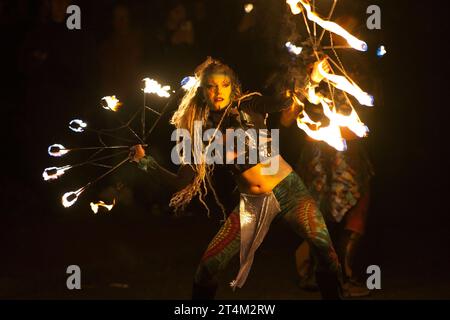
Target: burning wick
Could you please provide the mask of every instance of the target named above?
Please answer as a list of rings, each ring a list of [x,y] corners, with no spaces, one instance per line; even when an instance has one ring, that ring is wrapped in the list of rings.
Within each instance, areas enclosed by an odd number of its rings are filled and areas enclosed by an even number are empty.
[[[62,197],[62,203],[65,208],[67,208],[73,205],[77,200],[79,195],[83,192],[85,188],[81,188],[75,191],[65,193]]]
[[[188,76],[183,78],[180,84],[181,84],[182,88],[186,91],[188,91],[198,84],[198,82],[196,78],[192,76]]]
[[[111,96],[106,96],[102,98],[101,103],[101,104],[104,109],[116,112],[121,105],[122,105],[115,95]]]
[[[54,144],[50,146],[49,145],[48,151],[49,155],[55,157],[60,157],[68,153],[69,151],[62,145],[58,144]]]
[[[152,93],[158,95],[159,97],[163,97],[167,98],[170,97],[170,93],[168,91],[170,90],[170,86],[162,86],[155,80],[148,78],[144,78],[143,81],[145,82],[145,86],[143,90],[146,93]]]
[[[75,132],[80,133],[84,131],[84,127],[85,129],[87,126],[87,124],[81,120],[77,119],[73,119],[75,120],[70,121],[69,126],[70,129]]]
[[[65,171],[71,168],[71,166],[67,166],[63,167],[59,167],[61,168],[56,167],[52,167],[48,168],[45,169],[42,175],[45,181],[54,180],[58,179],[61,176],[65,173]]]
[[[91,209],[94,213],[95,214],[97,214],[99,209],[99,207],[103,207],[107,209],[109,211],[111,211],[115,204],[115,199],[114,199],[112,204],[111,205],[107,205],[106,203],[102,201],[98,201],[97,203],[93,203],[93,202],[90,203]]]
[[[244,5],[244,9],[246,13],[250,13],[254,8],[254,5],[251,3],[246,4]]]
[[[377,56],[380,57],[384,56],[387,52],[384,45],[381,45],[377,50]]]
[[[285,45],[289,52],[293,54],[298,56],[302,51],[303,48],[302,47],[298,47],[296,46],[290,42],[286,42],[286,44]]]

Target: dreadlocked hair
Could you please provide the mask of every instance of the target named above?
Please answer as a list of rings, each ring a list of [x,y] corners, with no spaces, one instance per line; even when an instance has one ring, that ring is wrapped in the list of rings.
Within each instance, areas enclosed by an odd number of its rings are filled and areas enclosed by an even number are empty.
[[[231,91],[230,104],[226,109],[221,118],[214,134],[209,140],[205,147],[207,151],[229,110],[231,105],[242,98],[241,86],[235,72],[228,66],[215,59],[208,57],[195,71],[196,83],[187,91],[182,99],[178,108],[171,119],[170,123],[174,125],[177,129],[186,129],[190,133],[191,141],[198,141],[203,143],[201,134],[201,130],[195,130],[194,125],[195,121],[201,121],[204,128],[209,115],[209,108],[204,98],[203,89],[209,77],[213,74],[222,74],[226,75],[230,78],[232,87]],[[220,201],[212,184],[211,176],[214,168],[214,164],[206,164],[206,157],[207,152],[195,147],[196,143],[191,143],[192,153],[196,160],[193,165],[185,161],[182,156],[181,162],[186,165],[190,165],[195,172],[195,176],[192,182],[181,190],[175,193],[170,200],[169,206],[173,208],[176,213],[185,209],[194,197],[198,196],[199,200],[206,209],[209,217],[210,211],[206,202],[205,198],[208,193],[208,187],[212,192],[216,202],[220,207],[225,217],[226,212],[223,205]]]

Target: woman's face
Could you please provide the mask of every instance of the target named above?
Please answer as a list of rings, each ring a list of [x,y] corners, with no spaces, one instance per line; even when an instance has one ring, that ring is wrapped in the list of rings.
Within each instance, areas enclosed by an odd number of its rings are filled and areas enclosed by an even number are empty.
[[[204,88],[204,95],[208,105],[212,110],[220,110],[228,106],[230,102],[232,89],[231,80],[229,76],[222,74],[212,74],[207,78]]]

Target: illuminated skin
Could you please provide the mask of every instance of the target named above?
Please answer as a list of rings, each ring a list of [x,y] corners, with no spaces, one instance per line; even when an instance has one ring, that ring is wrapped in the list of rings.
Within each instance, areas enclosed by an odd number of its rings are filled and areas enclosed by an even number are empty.
[[[212,74],[206,81],[203,91],[204,96],[206,101],[209,108],[216,111],[220,110],[226,107],[230,104],[231,98],[231,90],[232,92],[231,80],[229,76],[222,74]]]

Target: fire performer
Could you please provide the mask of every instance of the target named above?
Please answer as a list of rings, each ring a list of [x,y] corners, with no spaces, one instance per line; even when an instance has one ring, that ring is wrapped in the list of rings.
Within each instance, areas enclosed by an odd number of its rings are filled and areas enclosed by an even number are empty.
[[[284,219],[294,230],[309,243],[318,263],[316,278],[323,299],[340,299],[340,265],[329,235],[324,219],[314,200],[298,175],[286,161],[273,149],[265,151],[268,156],[269,162],[259,160],[252,164],[247,149],[244,164],[226,164],[234,176],[240,192],[240,203],[229,215],[221,228],[208,246],[197,269],[194,279],[192,299],[214,299],[218,284],[217,276],[227,265],[233,256],[240,252],[241,267],[235,280],[231,282],[231,287],[242,287],[249,272],[255,252],[263,240],[273,220]],[[216,128],[214,132],[230,129],[266,129],[265,118],[267,113],[279,111],[291,107],[293,103],[292,96],[264,97],[256,93],[244,95],[236,75],[232,69],[219,61],[209,58],[196,69],[197,86],[193,86],[184,96],[170,122],[177,128],[188,130],[193,142],[196,136],[194,121],[202,121],[203,129]],[[161,167],[151,156],[147,155],[141,145],[137,145],[132,150],[130,157],[144,170],[154,172],[173,182],[180,190],[173,195],[169,205],[176,210],[184,209],[196,195],[205,206],[204,197],[209,186],[215,196],[211,183],[211,175],[214,165],[210,165],[203,161],[182,165],[178,173],[174,174]],[[323,78],[315,67],[310,76],[310,82],[319,83]],[[278,162],[277,170],[269,174],[265,171],[269,163]],[[203,159],[196,149],[192,146],[192,151],[199,159]],[[252,148],[251,139],[246,139],[247,147]],[[210,147],[212,139],[205,145]]]

